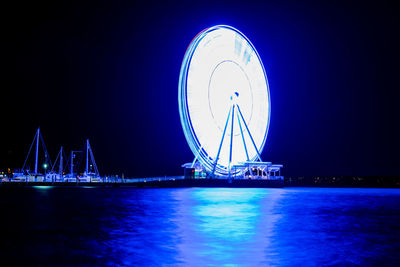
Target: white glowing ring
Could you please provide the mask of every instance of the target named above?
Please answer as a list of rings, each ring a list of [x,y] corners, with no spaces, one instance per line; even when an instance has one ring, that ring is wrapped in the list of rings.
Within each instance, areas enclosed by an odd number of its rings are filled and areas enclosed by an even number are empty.
[[[243,142],[244,137],[249,159],[254,161],[257,157],[257,153],[249,135],[242,120],[242,125],[243,138],[241,133],[238,121],[236,108],[234,116],[234,124],[232,144],[232,160],[229,164],[231,132],[231,118],[229,122],[216,166],[216,159],[230,108],[234,102],[238,104],[260,155],[266,141],[270,118],[270,98],[267,77],[261,59],[251,42],[238,30],[230,26],[218,25],[204,30],[197,35],[190,44],[185,54],[181,68],[179,82],[179,108],[181,121],[186,139],[193,153],[209,172],[213,171],[215,166],[215,175],[227,175],[230,167],[247,160],[246,151]]]

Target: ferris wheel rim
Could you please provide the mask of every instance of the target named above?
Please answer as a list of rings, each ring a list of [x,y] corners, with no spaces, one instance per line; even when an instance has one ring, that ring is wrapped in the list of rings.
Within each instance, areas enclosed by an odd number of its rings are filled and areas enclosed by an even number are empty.
[[[241,32],[232,26],[226,25],[218,25],[209,27],[199,32],[190,43],[186,50],[182,63],[179,77],[178,94],[178,99],[180,118],[185,137],[188,142],[190,148],[198,160],[209,169],[213,167],[209,160],[205,158],[213,159],[203,148],[194,129],[187,102],[188,102],[187,95],[187,77],[193,55],[201,40],[209,33],[215,30],[221,29],[228,29],[233,31],[238,34],[248,43],[258,59],[266,85],[267,99],[268,103],[265,104],[268,105],[266,127],[262,141],[258,149],[261,152],[265,146],[270,125],[270,121],[271,105],[269,84],[264,65],[258,52],[250,40]],[[226,166],[219,166],[215,164],[219,173],[221,170],[226,171]],[[250,161],[254,161],[257,159],[257,155],[253,155]]]

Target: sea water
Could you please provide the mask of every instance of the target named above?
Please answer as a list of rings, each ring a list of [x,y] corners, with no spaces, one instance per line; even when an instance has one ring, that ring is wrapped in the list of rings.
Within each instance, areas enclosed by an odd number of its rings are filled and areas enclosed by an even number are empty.
[[[9,264],[32,265],[95,265],[99,266],[166,265],[200,266],[239,265],[251,266],[268,265],[284,266],[359,265],[400,265],[400,189],[313,188],[253,189],[223,188],[194,188],[150,189],[89,187],[85,188],[32,187],[28,188],[0,188],[0,265],[5,266]]]

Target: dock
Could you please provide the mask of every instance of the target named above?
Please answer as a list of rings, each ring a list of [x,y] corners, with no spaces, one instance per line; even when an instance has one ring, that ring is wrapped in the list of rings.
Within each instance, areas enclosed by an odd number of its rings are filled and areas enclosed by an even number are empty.
[[[77,187],[125,187],[148,188],[164,188],[187,187],[217,187],[240,188],[280,188],[284,186],[283,179],[186,179],[182,176],[175,176],[171,177],[160,177],[140,178],[105,180],[101,182],[39,182],[29,181],[25,182],[5,181],[3,180],[0,184],[1,188],[32,187],[37,186]]]

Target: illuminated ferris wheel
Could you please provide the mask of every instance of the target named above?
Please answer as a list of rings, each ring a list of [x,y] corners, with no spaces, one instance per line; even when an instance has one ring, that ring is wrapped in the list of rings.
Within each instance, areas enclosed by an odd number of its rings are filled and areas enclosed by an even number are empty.
[[[262,162],[260,155],[266,141],[270,120],[270,97],[267,77],[260,57],[255,48],[246,36],[236,29],[225,25],[218,25],[204,30],[195,37],[190,44],[185,54],[180,72],[179,85],[179,107],[181,121],[186,139],[195,157],[210,174],[221,176],[226,176],[238,171],[235,167],[247,162]]]

